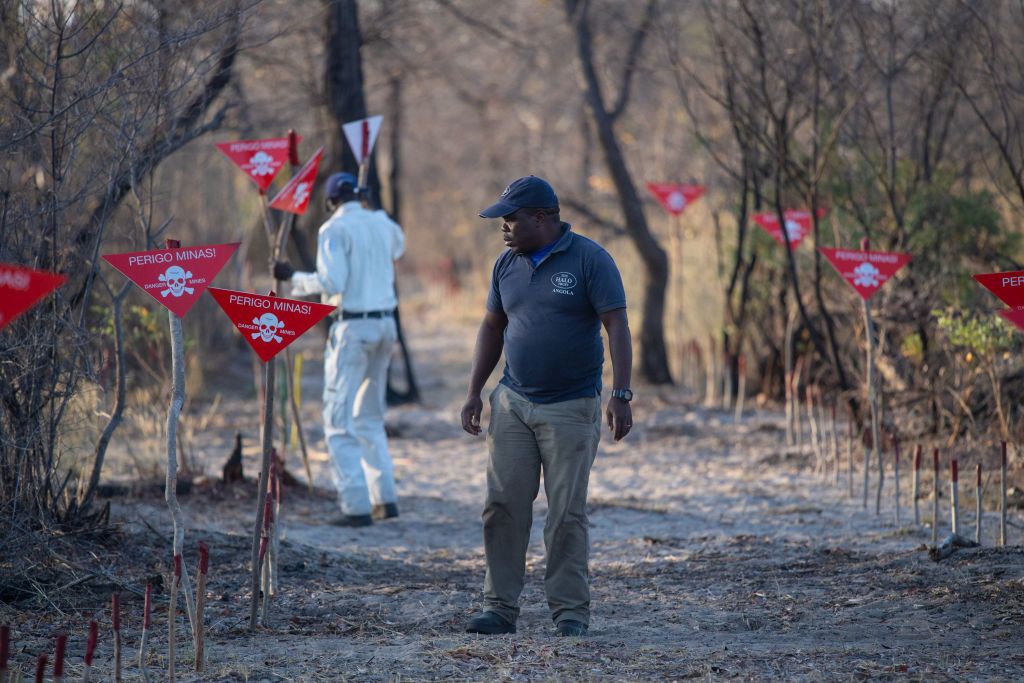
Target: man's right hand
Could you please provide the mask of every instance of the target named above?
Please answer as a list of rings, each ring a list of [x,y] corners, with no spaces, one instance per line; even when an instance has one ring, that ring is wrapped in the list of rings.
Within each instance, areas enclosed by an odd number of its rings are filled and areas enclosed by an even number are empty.
[[[462,428],[468,433],[475,436],[481,433],[480,421],[483,405],[482,400],[479,394],[475,394],[468,397],[461,411],[461,416]]]
[[[290,280],[295,271],[288,262],[275,261],[273,268],[273,275],[275,280],[282,281]]]

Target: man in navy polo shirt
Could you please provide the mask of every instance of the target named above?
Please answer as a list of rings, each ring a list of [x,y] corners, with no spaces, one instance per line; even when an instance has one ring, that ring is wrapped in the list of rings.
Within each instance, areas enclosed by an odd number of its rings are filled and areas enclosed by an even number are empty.
[[[586,508],[588,480],[600,437],[603,348],[600,330],[603,325],[608,335],[614,383],[604,416],[615,441],[624,437],[632,427],[630,382],[632,355],[624,291],[618,270],[610,255],[598,244],[571,231],[569,224],[560,221],[557,195],[545,180],[529,175],[508,185],[497,202],[480,213],[483,218],[499,218],[506,247],[494,266],[486,313],[478,333],[468,396],[461,413],[462,429],[474,435],[481,434],[482,388],[504,351],[506,363],[501,383],[490,396],[491,416],[488,433],[487,497],[483,514],[486,567],[483,613],[470,621],[467,632],[486,634],[515,633],[532,520],[532,507],[543,471],[548,510],[544,533],[547,556],[545,591],[558,636],[583,636],[589,627],[590,601],[588,566],[589,541]]]

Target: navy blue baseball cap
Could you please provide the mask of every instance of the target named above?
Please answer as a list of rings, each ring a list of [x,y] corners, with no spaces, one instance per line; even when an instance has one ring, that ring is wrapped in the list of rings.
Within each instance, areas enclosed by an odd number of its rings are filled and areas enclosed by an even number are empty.
[[[333,200],[339,199],[344,193],[354,191],[358,185],[358,181],[355,175],[344,172],[338,172],[329,176],[325,182],[325,194],[328,199]]]
[[[530,175],[516,180],[507,186],[500,196],[498,201],[480,212],[480,216],[486,218],[499,218],[513,213],[522,208],[555,208],[559,206],[558,199],[551,185],[545,180],[536,176]]]

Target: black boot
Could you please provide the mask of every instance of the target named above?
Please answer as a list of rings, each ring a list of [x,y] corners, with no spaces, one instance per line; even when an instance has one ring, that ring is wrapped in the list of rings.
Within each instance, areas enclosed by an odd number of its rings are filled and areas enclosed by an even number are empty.
[[[396,503],[386,503],[382,504],[374,505],[372,511],[372,518],[378,521],[398,517],[399,513],[398,507]]]
[[[485,611],[480,615],[472,619],[466,628],[466,632],[487,635],[512,634],[516,633],[516,624],[508,621],[496,613],[489,611]]]
[[[342,515],[331,522],[334,526],[346,527],[364,527],[372,525],[373,519],[371,515]]]

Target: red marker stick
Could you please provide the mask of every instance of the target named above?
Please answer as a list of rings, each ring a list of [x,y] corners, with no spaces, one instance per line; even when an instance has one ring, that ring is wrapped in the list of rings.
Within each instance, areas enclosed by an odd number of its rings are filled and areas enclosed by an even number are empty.
[[[47,666],[48,658],[46,654],[40,654],[37,658],[35,674],[35,683],[44,683],[45,671]]]
[[[932,528],[932,542],[933,546],[937,545],[937,528],[939,508],[939,504],[938,500],[940,481],[939,476],[940,472],[939,451],[936,447],[933,451],[933,488],[932,497],[933,501]]]
[[[914,521],[915,525],[920,525],[919,503],[920,489],[920,473],[922,454],[922,448],[921,444],[917,444],[915,448],[913,467],[912,494],[914,510]]]
[[[981,542],[982,514],[982,466],[979,462],[976,466],[976,527],[975,540],[980,546]]]
[[[54,683],[60,683],[64,677],[64,665],[67,642],[67,635],[62,633],[56,636],[55,654],[54,663],[54,672],[53,679]]]
[[[1000,484],[1000,521],[999,542],[1001,547],[1005,547],[1007,539],[1007,445],[1004,440],[1001,445]]]
[[[288,130],[288,140],[289,162],[291,166],[295,167],[300,165],[300,160],[298,154],[297,143],[298,145],[297,136],[293,128]]]
[[[90,676],[91,669],[98,639],[98,624],[95,620],[91,620],[89,624],[88,637],[86,651],[84,660],[85,664],[85,669],[83,675],[83,681],[88,681]]]
[[[121,667],[122,659],[120,625],[120,600],[118,592],[113,592],[111,602],[111,613],[113,637],[114,649],[114,677],[115,683],[120,683],[121,679]]]
[[[958,520],[958,462],[955,457],[951,462],[951,480],[950,484],[951,496],[951,522],[954,535],[958,535],[959,531]]]
[[[149,629],[151,625],[152,587],[151,583],[147,583],[144,601],[144,620],[143,625],[144,629]]]
[[[0,625],[0,681],[4,681],[8,669],[8,665],[10,646],[10,627],[5,624]]]
[[[91,620],[89,624],[87,645],[85,659],[87,665],[91,666],[98,640],[98,624],[95,620]]]

